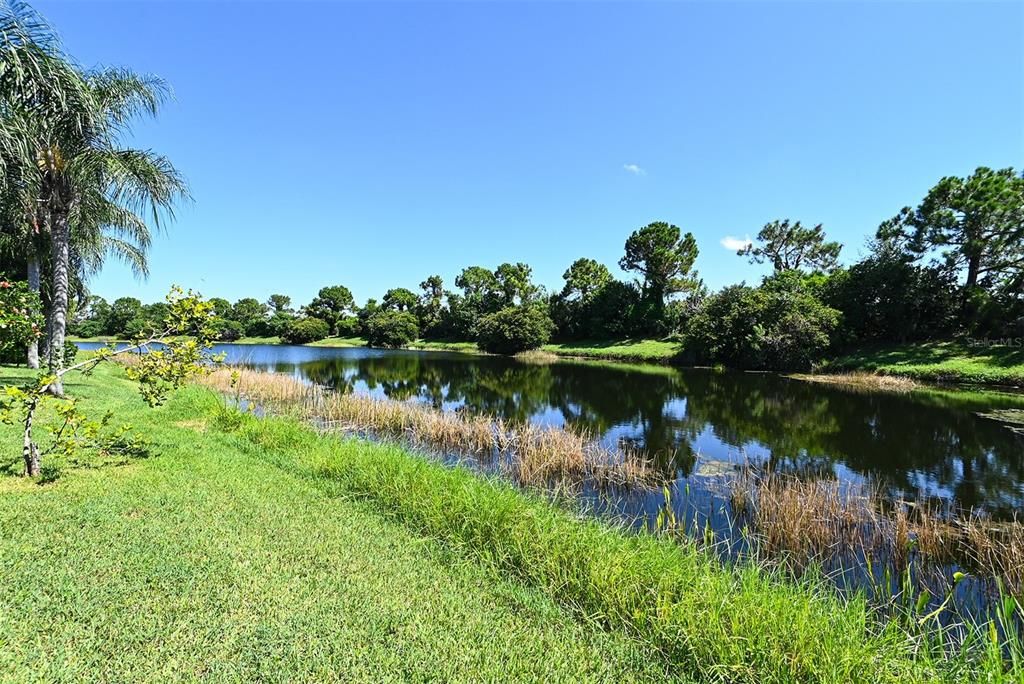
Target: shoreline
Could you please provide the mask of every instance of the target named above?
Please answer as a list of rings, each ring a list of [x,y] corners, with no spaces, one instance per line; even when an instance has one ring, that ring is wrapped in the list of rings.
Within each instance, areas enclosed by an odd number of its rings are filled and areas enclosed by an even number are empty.
[[[840,355],[823,363],[819,369],[809,372],[767,371],[802,381],[838,385],[855,385],[862,388],[905,391],[915,384],[953,390],[989,389],[999,391],[1012,391],[1024,388],[1024,352],[1014,348],[999,349],[987,348],[985,353],[973,353],[971,348],[959,342],[937,342],[895,346],[866,348]],[[538,363],[541,356],[556,360],[594,361],[681,369],[710,367],[679,362],[685,351],[679,343],[660,340],[611,340],[551,343],[523,354],[524,358]],[[222,344],[314,347],[319,348],[356,348],[367,346],[361,337],[331,338],[301,345],[288,345],[275,338],[243,338]],[[444,352],[490,357],[471,342],[421,340],[400,349],[409,351]],[[68,337],[71,342],[107,343],[128,341],[112,337],[80,338]]]
[[[103,466],[103,478],[88,469],[70,468],[54,483],[23,489],[21,478],[10,478],[11,496],[4,499],[9,521],[31,515],[47,546],[40,548],[31,529],[13,526],[0,547],[0,560],[36,570],[41,593],[12,594],[10,612],[19,639],[60,610],[101,611],[112,631],[100,648],[141,671],[170,656],[189,668],[220,658],[238,658],[257,650],[247,626],[273,609],[282,621],[261,625],[275,639],[286,642],[303,633],[312,641],[311,656],[326,671],[349,673],[352,663],[334,655],[368,638],[364,623],[383,624],[400,634],[419,629],[413,648],[472,653],[465,662],[418,658],[425,679],[472,673],[484,662],[488,673],[507,670],[494,639],[507,620],[518,619],[520,647],[533,646],[519,673],[529,680],[542,663],[549,678],[579,679],[601,652],[611,680],[709,680],[727,669],[736,681],[929,681],[939,674],[966,672],[979,676],[1001,673],[1002,664],[978,651],[953,652],[946,663],[914,656],[898,623],[881,624],[861,598],[840,596],[814,580],[796,581],[757,563],[723,564],[695,545],[663,535],[631,534],[575,515],[539,497],[464,469],[427,461],[402,448],[324,434],[290,416],[255,416],[229,407],[215,391],[192,386],[177,392],[165,406],[151,411],[129,397],[122,370],[103,367],[82,395],[87,409],[117,406],[139,429],[153,436],[157,452],[130,464]],[[127,647],[130,626],[152,618],[168,636],[159,654]],[[60,646],[86,638],[74,623],[60,620],[43,649],[56,665],[66,665]],[[217,642],[182,640],[180,626],[198,623],[229,632],[230,653],[221,653]],[[561,632],[548,644],[538,633],[561,624],[599,645],[590,651],[571,653]],[[55,534],[85,505],[92,521],[79,536]],[[218,586],[218,601],[203,600],[183,615],[179,596],[208,596]],[[530,592],[530,612],[495,599]],[[422,632],[423,615],[444,625],[442,632]],[[62,558],[77,558],[78,569],[66,578]],[[97,581],[114,564],[132,568]],[[399,613],[387,607],[410,603],[417,611]],[[90,663],[75,662],[79,676],[91,673]],[[222,573],[230,569],[238,580],[224,585]],[[326,563],[344,568],[342,573],[323,571]],[[238,563],[238,558],[260,558],[258,563]],[[75,592],[55,590],[70,581]],[[129,523],[140,535],[122,534]],[[129,610],[143,602],[147,612]]]

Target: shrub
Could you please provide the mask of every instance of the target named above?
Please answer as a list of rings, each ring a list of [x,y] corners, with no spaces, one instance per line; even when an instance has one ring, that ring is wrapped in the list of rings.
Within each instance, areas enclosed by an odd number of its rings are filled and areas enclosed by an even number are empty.
[[[289,324],[282,337],[287,342],[294,344],[303,344],[320,340],[329,336],[330,328],[328,323],[320,319],[311,317],[294,320]]]
[[[370,346],[396,348],[408,345],[418,337],[418,324],[415,315],[407,311],[381,310],[374,314],[367,320],[366,327],[367,340]]]
[[[743,368],[784,369],[807,369],[826,355],[840,320],[839,312],[822,303],[814,293],[814,284],[798,272],[790,271],[767,277],[759,289],[743,285],[730,286],[708,299],[689,321],[686,333],[687,344],[702,361],[721,363]]]
[[[73,365],[76,359],[78,352],[78,346],[73,342],[65,340],[63,354],[63,366],[66,367]]]
[[[25,282],[12,282],[0,278],[0,355],[4,356],[4,361],[19,361],[24,359],[29,341],[40,337],[43,321],[40,312],[41,308],[38,296],[30,290]]]
[[[284,337],[289,326],[297,319],[295,315],[289,312],[280,311],[272,314],[266,325],[267,331],[270,336]]]
[[[347,316],[340,319],[337,326],[338,332],[338,336],[343,337],[353,337],[359,335],[361,327],[359,319],[355,316]]]
[[[84,338],[98,337],[106,333],[102,321],[92,319],[88,319],[69,327],[68,331],[72,334]]]
[[[491,353],[512,354],[537,348],[546,343],[550,338],[554,325],[545,307],[534,305],[506,307],[497,312],[483,317],[478,324],[477,344],[482,349]]]
[[[231,342],[237,340],[244,336],[244,329],[241,323],[228,319],[220,318],[215,321],[214,326],[217,331],[216,336],[218,341]]]
[[[904,257],[884,254],[870,257],[830,277],[823,287],[822,299],[830,306],[843,312],[842,336],[845,343],[892,341],[906,342],[945,336],[954,331],[961,306],[954,273],[942,267],[916,265]]]

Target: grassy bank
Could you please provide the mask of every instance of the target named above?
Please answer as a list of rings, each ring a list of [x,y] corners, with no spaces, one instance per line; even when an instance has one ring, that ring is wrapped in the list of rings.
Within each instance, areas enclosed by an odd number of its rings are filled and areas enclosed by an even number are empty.
[[[154,441],[153,456],[124,466],[67,470],[57,482],[43,486],[8,475],[0,478],[0,642],[0,681],[21,683],[39,681],[495,681],[506,677],[531,681],[655,681],[664,676],[665,664],[649,656],[637,641],[576,618],[538,589],[498,577],[450,548],[384,514],[379,505],[331,484],[315,472],[312,459],[369,459],[382,450],[359,443],[331,450],[307,433],[291,445],[292,425],[247,423],[233,435],[219,430],[218,399],[203,389],[184,390],[159,410],[147,410],[127,383],[104,369],[89,385],[68,384],[90,412],[117,410]],[[15,429],[2,426],[2,463],[18,468]],[[299,451],[307,445],[315,448],[305,462]],[[252,440],[276,442],[258,448]]]
[[[971,346],[962,342],[933,342],[894,346],[871,347],[847,354],[828,363],[826,371],[867,371],[879,374],[903,377],[924,381],[970,383],[1000,385],[1024,385],[1024,348],[1009,346]]]
[[[682,351],[680,342],[661,340],[618,340],[616,341],[581,341],[544,345],[543,349],[557,355],[612,360],[666,364],[675,361]]]
[[[511,487],[411,456],[402,449],[319,435],[296,420],[239,415],[208,390],[188,388],[159,410],[145,411],[121,378],[105,370],[86,386],[71,385],[89,410],[118,409],[154,440],[154,456],[125,466],[70,471],[46,487],[8,476],[0,500],[0,572],[15,579],[0,595],[0,671],[11,680],[182,679],[252,680],[435,679],[480,680],[498,678],[628,681],[671,678],[701,681],[960,681],[979,673],[957,671],[960,660],[936,662],[910,651],[921,646],[899,629],[877,627],[860,600],[842,601],[820,587],[782,582],[753,567],[726,569],[689,544],[627,534],[573,516]],[[3,429],[4,460],[17,463],[15,430]]]

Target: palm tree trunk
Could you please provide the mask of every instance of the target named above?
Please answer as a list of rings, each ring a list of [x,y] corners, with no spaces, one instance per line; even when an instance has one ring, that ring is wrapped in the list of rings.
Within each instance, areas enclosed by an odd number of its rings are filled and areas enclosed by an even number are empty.
[[[53,250],[52,264],[53,294],[49,351],[49,365],[52,372],[56,372],[62,369],[68,306],[69,276],[69,237],[68,214],[62,210],[51,213],[52,220],[51,231]],[[59,377],[50,387],[50,392],[58,396],[63,396],[63,388]]]
[[[33,252],[28,257],[27,277],[28,281],[29,289],[39,295],[41,290],[40,265],[38,255]],[[38,338],[34,338],[29,342],[27,350],[27,363],[30,369],[38,369],[40,364],[39,359],[39,342]]]

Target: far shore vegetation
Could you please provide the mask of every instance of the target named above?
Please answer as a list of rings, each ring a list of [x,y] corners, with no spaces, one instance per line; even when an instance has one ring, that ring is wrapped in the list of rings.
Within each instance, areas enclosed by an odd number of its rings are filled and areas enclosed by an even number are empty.
[[[539,349],[558,355],[683,365],[721,365],[738,369],[787,371],[860,370],[924,380],[1020,385],[1024,378],[1024,240],[1018,237],[1020,217],[1024,212],[1024,176],[1012,169],[979,168],[970,177],[942,177],[915,208],[907,207],[882,222],[869,239],[865,257],[846,267],[837,263],[842,246],[828,239],[824,228],[784,220],[767,223],[740,255],[775,269],[757,285],[742,283],[711,293],[693,268],[700,248],[692,235],[667,222],[653,222],[628,235],[619,267],[636,275],[633,281],[616,280],[607,266],[587,258],[576,259],[565,271],[560,289],[550,290],[534,282],[530,265],[521,262],[463,268],[449,289],[439,275],[430,275],[414,290],[399,286],[360,305],[344,285],[324,286],[308,304],[296,307],[289,296],[275,293],[266,300],[213,298],[219,341],[433,349],[510,354]],[[111,302],[95,295],[72,301],[69,332],[84,339],[105,336],[132,338],[153,327],[164,315],[163,306],[124,296]]]

